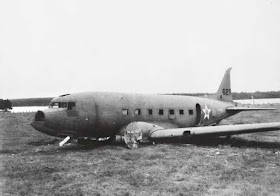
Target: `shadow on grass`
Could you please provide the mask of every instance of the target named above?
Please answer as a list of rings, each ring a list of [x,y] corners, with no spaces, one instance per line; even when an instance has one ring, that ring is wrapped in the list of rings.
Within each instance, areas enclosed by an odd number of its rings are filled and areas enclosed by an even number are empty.
[[[195,138],[182,139],[178,139],[160,140],[156,141],[156,144],[162,144],[179,145],[192,144],[197,146],[212,147],[216,147],[221,145],[242,148],[252,148],[273,149],[280,149],[280,141],[278,142],[260,141],[241,138],[235,137],[229,138],[231,139],[219,137],[207,137],[209,138],[201,137],[197,137]],[[124,143],[116,143],[112,144],[107,141],[95,141],[85,145],[73,144],[73,143],[60,149],[63,151],[67,151],[76,150],[74,151],[85,150],[83,151],[98,149],[104,147],[112,149],[116,149],[114,148],[119,147],[126,149],[128,149],[125,145]],[[143,147],[151,146],[153,144],[150,142],[140,143],[140,148]]]
[[[50,139],[52,140],[47,139],[49,140],[43,139],[41,139],[37,141],[32,141],[27,143],[28,145],[35,146],[39,146],[53,144],[57,143],[59,140],[60,139],[56,138],[54,139]]]
[[[255,148],[272,149],[280,149],[280,140],[279,142],[261,141],[251,140],[247,140],[243,138],[232,138],[229,142],[230,145],[234,147],[248,147]]]
[[[115,149],[117,147],[124,147],[125,149],[125,145],[121,143],[113,144],[108,141],[92,141],[84,144],[79,144],[74,142],[67,144],[61,148],[60,147],[61,151],[77,151],[84,150],[82,151],[92,150],[96,150],[102,148],[106,147],[104,148]]]
[[[192,137],[194,138],[180,139],[171,139],[167,140],[157,141],[157,143],[174,144],[180,145],[185,144],[191,144],[199,146],[216,147],[220,145],[230,145],[231,147],[248,148],[253,148],[274,149],[280,149],[280,140],[279,142],[261,141],[245,139],[243,138],[233,137],[229,139],[225,137]]]
[[[18,151],[20,150],[8,149],[2,149],[1,151],[0,149],[0,154],[1,154],[5,155],[3,154],[10,155],[12,154],[13,155],[21,153]]]
[[[219,146],[228,146],[242,148],[251,148],[274,149],[280,149],[280,142],[264,141],[234,137],[229,139],[224,137],[192,137],[194,138],[176,139],[172,139],[158,140],[154,142],[157,144],[167,144],[175,146],[181,146],[186,144],[190,144],[198,146],[209,147],[215,148]],[[28,143],[28,145],[37,146],[46,146],[50,144],[55,148],[55,150],[52,148],[45,151],[41,151],[40,153],[50,154],[57,153],[62,153],[74,151],[90,151],[102,149],[117,150],[124,149],[122,150],[128,149],[124,143],[112,143],[108,141],[94,141],[88,142],[84,144],[79,144],[74,142],[65,144],[61,149],[58,144],[59,139],[53,139],[51,140],[41,140]],[[153,145],[152,142],[145,142],[140,144],[140,148],[145,148],[145,147]],[[10,154],[15,153],[14,151],[2,152],[0,150],[0,153]]]

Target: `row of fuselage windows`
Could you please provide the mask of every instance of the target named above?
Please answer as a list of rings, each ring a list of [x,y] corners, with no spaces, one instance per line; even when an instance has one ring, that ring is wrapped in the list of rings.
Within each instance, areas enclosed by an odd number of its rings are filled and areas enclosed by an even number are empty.
[[[75,102],[52,102],[49,107],[52,108],[68,108],[66,109],[71,110],[76,106]]]
[[[135,109],[134,112],[135,115],[142,115],[142,110],[140,109]],[[152,109],[147,109],[146,112],[146,114],[151,115],[153,115],[154,110]],[[127,115],[129,114],[129,110],[127,109],[122,109],[122,113],[123,115]],[[164,115],[164,109],[158,109],[157,112],[158,115]],[[169,115],[175,115],[175,110],[173,109],[169,109],[168,112]],[[182,109],[180,109],[179,111],[178,109],[178,114],[180,115],[184,115],[185,113],[186,112]],[[193,115],[194,111],[193,113],[193,110],[188,110],[189,115]]]
[[[52,102],[49,107],[52,108],[67,108],[68,110],[72,110],[76,106],[75,102]],[[135,115],[140,115],[142,114],[142,110],[140,109],[135,109],[134,112]],[[164,115],[164,109],[158,109],[157,111],[158,115]],[[169,115],[175,115],[175,110],[173,109],[169,109],[168,111]],[[122,112],[123,115],[127,115],[129,114],[129,110],[127,109],[123,109]],[[153,115],[153,109],[147,109],[146,111],[148,115]],[[186,112],[182,109],[179,109],[178,112],[179,115],[184,115],[185,113]],[[193,115],[193,110],[189,109],[191,110],[188,110],[189,115]]]

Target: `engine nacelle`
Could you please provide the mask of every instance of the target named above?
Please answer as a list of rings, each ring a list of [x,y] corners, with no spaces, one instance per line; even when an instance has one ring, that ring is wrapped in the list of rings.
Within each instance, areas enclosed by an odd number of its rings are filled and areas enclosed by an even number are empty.
[[[157,125],[149,123],[143,122],[130,122],[126,127],[123,132],[123,137],[124,141],[128,148],[132,149],[137,148],[138,148],[139,144],[142,139],[149,139],[150,133],[152,131],[158,130],[163,128]]]

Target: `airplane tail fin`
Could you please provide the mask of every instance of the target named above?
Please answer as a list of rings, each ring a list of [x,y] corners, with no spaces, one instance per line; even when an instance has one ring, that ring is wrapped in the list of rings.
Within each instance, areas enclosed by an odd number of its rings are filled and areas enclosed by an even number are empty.
[[[229,68],[226,72],[221,83],[219,88],[216,94],[216,99],[219,100],[229,102],[233,101],[232,100],[231,84],[230,73],[230,72],[232,68]]]

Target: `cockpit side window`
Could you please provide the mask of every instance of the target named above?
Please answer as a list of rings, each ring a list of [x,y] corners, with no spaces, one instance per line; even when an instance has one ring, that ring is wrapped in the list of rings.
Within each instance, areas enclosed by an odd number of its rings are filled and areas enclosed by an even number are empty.
[[[59,102],[59,108],[67,108],[67,102]]]
[[[68,106],[67,109],[69,110],[73,110],[76,106],[75,107],[75,102],[68,102]]]

